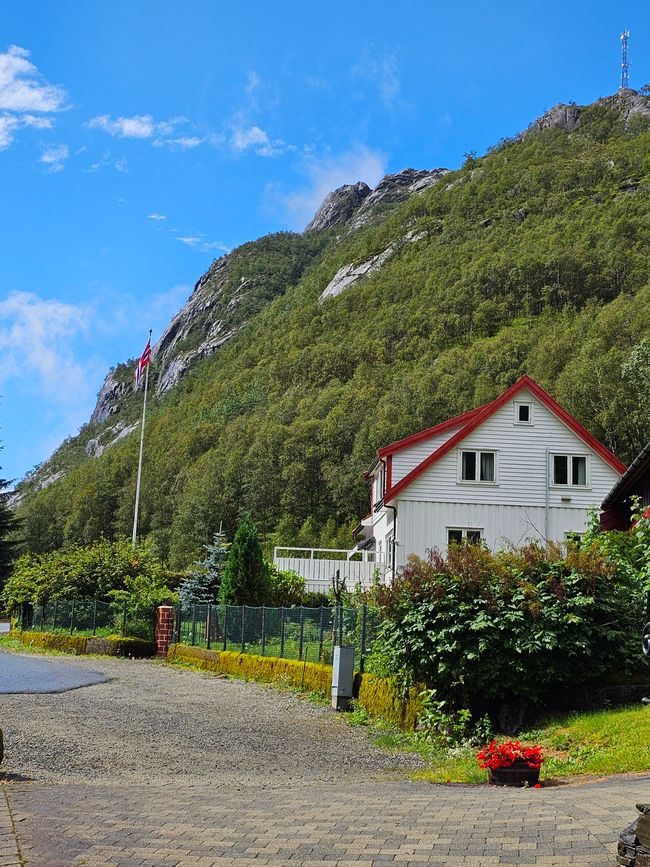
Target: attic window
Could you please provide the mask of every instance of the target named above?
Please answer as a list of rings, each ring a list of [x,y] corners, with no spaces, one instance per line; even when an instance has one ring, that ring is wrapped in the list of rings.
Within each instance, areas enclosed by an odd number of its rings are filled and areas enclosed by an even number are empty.
[[[460,481],[466,482],[483,483],[495,483],[496,479],[496,453],[492,451],[469,451],[461,450],[460,473]]]
[[[527,425],[532,425],[533,421],[533,407],[531,403],[521,402],[515,402],[515,418],[514,420],[516,424]]]

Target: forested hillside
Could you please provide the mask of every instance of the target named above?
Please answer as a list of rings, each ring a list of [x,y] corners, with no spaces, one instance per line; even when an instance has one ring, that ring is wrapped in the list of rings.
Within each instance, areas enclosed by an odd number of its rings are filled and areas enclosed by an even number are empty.
[[[613,102],[582,109],[578,128],[540,124],[520,139],[501,142],[482,158],[468,157],[463,166],[360,227],[319,230],[300,236],[282,236],[282,255],[269,240],[274,280],[266,289],[264,244],[236,277],[251,281],[256,296],[241,301],[247,319],[218,351],[193,357],[182,378],[151,402],[143,476],[141,529],[173,567],[182,567],[194,559],[222,520],[229,533],[245,511],[278,542],[347,543],[350,524],[367,512],[368,493],[361,474],[379,446],[491,399],[525,372],[532,376],[623,460],[630,460],[650,435],[650,136],[648,114],[628,114]],[[119,419],[122,431],[136,422],[140,400],[125,387],[125,400],[109,418],[87,426],[22,486],[21,515],[28,547],[37,550],[129,532],[132,521],[138,441],[136,429],[93,458],[85,445]],[[321,301],[322,293],[344,266],[360,266],[364,276]],[[202,337],[193,331],[185,348],[191,350]],[[124,383],[132,369],[122,368]]]

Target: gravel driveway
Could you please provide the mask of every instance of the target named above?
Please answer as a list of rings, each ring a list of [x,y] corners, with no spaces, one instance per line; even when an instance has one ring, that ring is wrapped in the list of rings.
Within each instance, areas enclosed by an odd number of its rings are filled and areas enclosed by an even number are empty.
[[[176,786],[210,782],[262,786],[292,783],[376,778],[421,766],[419,758],[411,754],[389,755],[370,743],[366,729],[351,727],[328,708],[271,687],[222,678],[144,660],[79,658],[70,664],[107,675],[111,681],[60,694],[3,695],[0,705],[0,724],[5,736],[5,761],[1,770],[46,782],[108,782],[154,784],[173,780]]]

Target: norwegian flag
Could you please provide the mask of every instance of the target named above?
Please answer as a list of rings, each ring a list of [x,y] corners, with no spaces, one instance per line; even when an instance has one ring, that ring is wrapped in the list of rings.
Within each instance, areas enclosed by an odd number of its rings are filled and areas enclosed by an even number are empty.
[[[134,372],[134,380],[136,388],[137,388],[139,384],[146,367],[150,364],[151,356],[151,351],[150,338],[143,352]]]

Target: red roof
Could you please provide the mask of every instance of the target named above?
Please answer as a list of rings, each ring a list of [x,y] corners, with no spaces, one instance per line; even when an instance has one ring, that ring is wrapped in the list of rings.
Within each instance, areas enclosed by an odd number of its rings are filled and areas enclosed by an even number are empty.
[[[530,376],[525,375],[493,401],[478,408],[420,433],[399,441],[379,450],[379,456],[383,457],[413,443],[462,424],[461,429],[454,434],[441,446],[426,458],[395,485],[386,491],[385,500],[391,499],[407,487],[427,469],[439,460],[517,394],[523,389],[527,389],[544,404],[581,439],[616,471],[622,474],[626,468],[624,464],[565,410],[540,386]]]

